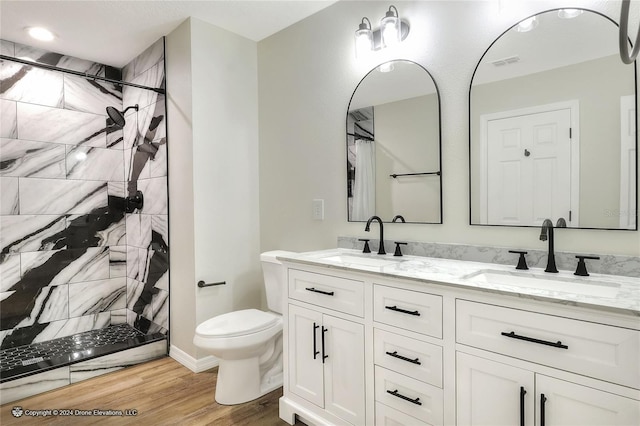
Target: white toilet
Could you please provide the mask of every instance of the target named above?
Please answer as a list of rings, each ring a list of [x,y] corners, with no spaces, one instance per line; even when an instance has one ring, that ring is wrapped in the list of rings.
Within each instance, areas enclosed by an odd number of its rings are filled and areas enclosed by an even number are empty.
[[[218,377],[216,386],[215,399],[219,404],[230,405],[243,403],[257,398],[281,386],[283,381],[282,352],[282,323],[283,291],[286,286],[286,274],[284,268],[275,256],[292,253],[284,251],[272,251],[261,254],[261,260],[269,312],[252,309],[236,311],[214,317],[197,326],[193,342],[198,347],[207,351],[219,359]]]

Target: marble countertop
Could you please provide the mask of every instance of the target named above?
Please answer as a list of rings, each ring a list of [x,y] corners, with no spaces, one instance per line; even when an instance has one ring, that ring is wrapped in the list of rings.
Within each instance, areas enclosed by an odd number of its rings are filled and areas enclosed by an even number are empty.
[[[592,274],[587,277],[577,277],[570,271],[561,271],[557,274],[545,273],[543,269],[516,270],[515,266],[405,255],[401,257],[391,255],[365,254],[358,250],[340,248],[336,249],[278,255],[277,258],[282,261],[352,271],[372,273],[387,277],[408,279],[421,282],[460,287],[477,290],[570,305],[587,307],[616,312],[629,315],[640,316],[640,278],[599,274]]]

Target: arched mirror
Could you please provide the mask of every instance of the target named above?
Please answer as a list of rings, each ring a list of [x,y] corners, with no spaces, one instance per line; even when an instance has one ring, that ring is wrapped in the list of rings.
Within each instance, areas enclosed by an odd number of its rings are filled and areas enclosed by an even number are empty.
[[[400,60],[385,63],[370,71],[357,86],[349,103],[347,117],[347,163],[348,221],[365,221],[375,214],[387,222],[394,221],[411,223],[442,223],[441,179],[440,114],[439,92],[431,76],[422,66],[410,61]]]
[[[561,9],[548,11],[526,19],[503,33],[488,49],[477,64],[470,89],[470,223],[477,225],[539,226],[547,217],[555,223],[562,216],[570,228],[637,229],[636,65],[624,65],[618,55],[618,26],[610,19],[593,11],[578,9]]]

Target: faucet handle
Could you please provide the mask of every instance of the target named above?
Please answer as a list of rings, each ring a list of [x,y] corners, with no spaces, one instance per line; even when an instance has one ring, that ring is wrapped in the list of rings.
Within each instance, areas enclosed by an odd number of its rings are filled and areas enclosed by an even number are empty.
[[[400,245],[407,245],[407,243],[405,242],[394,242],[396,245],[394,256],[403,256]]]
[[[519,254],[520,255],[516,269],[521,270],[527,270],[529,269],[527,264],[526,261],[525,255],[529,253],[526,251],[509,250],[509,253]]]
[[[371,251],[369,245],[369,239],[359,239],[359,241],[363,241],[364,242],[363,253],[371,253]]]
[[[585,259],[598,260],[601,258],[597,256],[589,256],[577,255],[575,256],[578,260],[579,259],[576,270],[573,275],[582,276],[589,276],[589,273],[587,271],[586,266]]]

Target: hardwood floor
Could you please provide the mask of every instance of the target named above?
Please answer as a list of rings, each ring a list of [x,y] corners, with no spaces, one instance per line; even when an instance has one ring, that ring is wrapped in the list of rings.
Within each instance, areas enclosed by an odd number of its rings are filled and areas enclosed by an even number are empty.
[[[0,422],[1,426],[18,425],[61,425],[106,424],[129,425],[240,425],[283,426],[288,424],[278,418],[278,401],[283,391],[279,389],[251,402],[234,406],[224,406],[215,402],[214,397],[217,368],[196,374],[169,357],[166,357],[38,395],[3,405],[0,409]],[[137,410],[137,416],[83,416],[13,417],[12,410],[16,405],[25,410],[91,410]]]

